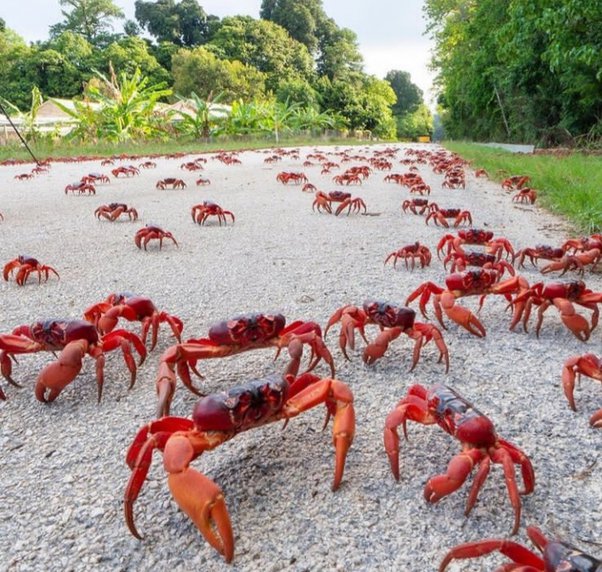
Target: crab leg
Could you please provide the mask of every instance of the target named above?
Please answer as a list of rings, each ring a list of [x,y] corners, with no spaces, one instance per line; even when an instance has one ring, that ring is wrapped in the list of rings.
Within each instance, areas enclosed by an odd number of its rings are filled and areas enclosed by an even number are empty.
[[[336,491],[342,480],[347,452],[352,444],[355,432],[355,414],[353,404],[353,396],[348,386],[339,380],[333,379],[322,379],[306,388],[288,400],[283,409],[283,417],[288,419],[316,406],[321,403],[325,403],[329,410],[334,410],[333,441],[335,448],[335,472],[332,490]]]
[[[478,541],[465,543],[455,547],[446,554],[439,568],[439,572],[444,572],[450,563],[456,559],[464,559],[475,558],[491,554],[497,552],[509,558],[521,567],[510,565],[512,567],[505,567],[501,570],[525,570],[522,566],[528,567],[526,570],[544,570],[544,561],[539,557],[526,548],[519,544],[508,540],[489,539]]]

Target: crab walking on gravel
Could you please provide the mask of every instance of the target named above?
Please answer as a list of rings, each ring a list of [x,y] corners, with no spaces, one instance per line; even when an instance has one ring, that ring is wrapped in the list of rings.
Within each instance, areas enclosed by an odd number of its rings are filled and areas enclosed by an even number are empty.
[[[168,474],[168,483],[172,496],[181,509],[188,515],[205,538],[230,563],[234,555],[234,539],[229,516],[222,491],[214,482],[190,466],[191,462],[206,451],[213,449],[244,431],[281,420],[286,421],[322,403],[327,407],[326,425],[330,417],[334,417],[333,438],[335,449],[335,471],[332,490],[336,492],[342,480],[347,453],[353,441],[355,430],[355,417],[352,392],[346,384],[336,379],[324,378],[307,373],[299,377],[275,375],[252,381],[224,392],[208,395],[196,402],[191,419],[179,417],[165,417],[149,423],[140,429],[128,451],[126,461],[132,471],[124,496],[124,515],[130,532],[137,538],[141,538],[134,523],[133,506],[140,492],[151,464],[153,451],[157,449],[163,452],[164,469]]]

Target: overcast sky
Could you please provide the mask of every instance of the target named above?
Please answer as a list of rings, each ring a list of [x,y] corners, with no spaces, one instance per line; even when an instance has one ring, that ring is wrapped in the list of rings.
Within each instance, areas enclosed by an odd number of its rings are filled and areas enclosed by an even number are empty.
[[[423,0],[323,0],[323,7],[327,15],[333,18],[338,26],[349,28],[357,34],[366,72],[382,79],[390,69],[410,72],[413,82],[423,90],[427,103],[431,98],[431,87],[433,75],[427,68],[430,57],[431,41],[423,35],[425,23],[422,17]],[[57,0],[2,0],[2,6],[11,6],[0,11],[0,17],[4,18],[8,27],[14,30],[28,41],[48,39],[48,27],[62,20],[61,8]],[[221,17],[239,14],[248,14],[258,19],[261,0],[198,0],[200,4],[207,13]],[[115,4],[121,7],[129,19],[134,19],[134,0],[114,0]]]

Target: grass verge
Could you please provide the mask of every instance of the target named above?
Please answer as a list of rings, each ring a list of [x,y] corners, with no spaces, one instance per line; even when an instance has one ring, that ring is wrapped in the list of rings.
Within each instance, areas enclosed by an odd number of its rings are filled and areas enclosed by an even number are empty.
[[[47,142],[33,143],[28,143],[34,154],[38,160],[88,156],[110,157],[116,155],[162,155],[181,152],[186,153],[196,153],[220,151],[233,151],[247,149],[273,148],[278,146],[285,147],[291,147],[313,145],[366,145],[369,141],[343,138],[307,138],[299,137],[282,139],[277,146],[274,139],[260,138],[220,138],[209,142],[178,140],[171,140],[163,142],[129,142],[118,144],[112,144],[101,142],[94,144],[71,143],[66,141],[52,144]],[[31,161],[31,156],[19,141],[6,146],[0,146],[0,161],[11,159]]]
[[[490,179],[501,182],[506,177],[512,175],[529,175],[531,179],[530,186],[538,191],[538,203],[552,212],[565,216],[578,232],[590,234],[602,231],[602,157],[577,153],[564,156],[516,154],[503,150],[470,143],[444,142],[445,147],[470,162],[473,169],[484,168],[489,174]]]

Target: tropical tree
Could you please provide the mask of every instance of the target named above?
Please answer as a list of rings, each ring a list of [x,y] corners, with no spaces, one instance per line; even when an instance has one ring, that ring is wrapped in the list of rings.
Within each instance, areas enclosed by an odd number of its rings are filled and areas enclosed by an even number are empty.
[[[210,37],[211,23],[219,19],[214,16],[208,16],[196,0],[182,0],[178,3],[174,0],[161,0],[153,1],[135,0],[135,16],[140,26],[159,42],[171,42],[179,46],[193,47],[206,43]]]
[[[229,102],[242,98],[246,100],[251,100],[265,95],[265,80],[266,76],[255,68],[244,64],[239,61],[230,61],[220,59],[203,47],[198,47],[191,50],[181,49],[172,57],[172,73],[174,80],[174,91],[186,97],[193,92],[206,99],[213,92],[223,93],[223,100]]]
[[[106,42],[112,31],[112,20],[124,18],[124,12],[111,0],[58,0],[60,5],[71,9],[69,10],[61,10],[65,20],[50,27],[51,36],[57,36],[68,30],[72,31],[81,35],[91,44],[98,45]]]
[[[161,66],[152,53],[150,53],[148,44],[141,38],[135,36],[129,37],[125,36],[109,44],[105,49],[96,52],[94,68],[104,72],[109,73],[109,67],[111,64],[116,72],[125,72],[129,75],[133,75],[138,68],[143,76],[148,77],[151,83],[158,83],[165,82],[169,85],[172,81],[171,76],[167,70]]]
[[[397,100],[392,107],[393,114],[398,116],[415,111],[423,102],[423,94],[421,89],[411,81],[411,76],[409,72],[397,70],[391,70],[386,75],[384,79],[390,84],[396,96]]]
[[[311,54],[317,51],[319,44],[319,39],[317,34],[319,25],[326,17],[322,7],[322,0],[262,0],[260,12],[260,18],[274,22],[287,30],[291,37],[305,45]]]
[[[282,27],[265,20],[256,20],[247,16],[236,16],[223,19],[218,30],[208,46],[212,48],[216,54],[225,59],[237,60],[247,65],[254,67],[266,75],[266,88],[273,91],[277,88],[278,82],[283,79],[298,78],[310,79],[313,74],[313,61],[306,47],[302,44],[292,39]]]

